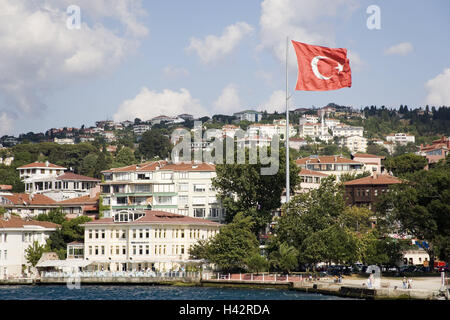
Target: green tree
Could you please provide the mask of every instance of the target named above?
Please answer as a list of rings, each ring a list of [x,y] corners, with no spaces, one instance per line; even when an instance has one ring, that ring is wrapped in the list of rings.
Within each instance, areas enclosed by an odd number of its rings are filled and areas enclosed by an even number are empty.
[[[261,169],[269,166],[261,164],[259,160],[256,164],[249,164],[249,156],[248,149],[246,149],[246,164],[222,164],[216,165],[216,172],[217,176],[213,180],[213,186],[217,189],[218,195],[227,211],[226,221],[230,222],[238,212],[243,212],[253,218],[255,235],[270,222],[272,212],[281,206],[281,196],[285,187],[286,180],[285,175],[285,149],[281,149],[279,153],[279,167],[278,172],[274,175],[261,175]],[[291,157],[290,162],[290,178],[291,191],[294,190],[299,181],[298,173],[299,169]],[[272,154],[276,158],[277,154]]]
[[[411,173],[421,170],[427,165],[427,161],[425,157],[419,155],[411,154],[406,154],[398,156],[392,158],[386,159],[385,164],[386,169],[391,172],[396,176],[404,176]]]
[[[39,260],[44,252],[45,251],[44,246],[40,245],[39,245],[38,241],[34,241],[32,245],[25,249],[25,255],[27,262],[31,264],[34,268],[36,266]]]
[[[241,213],[236,215],[232,222],[221,228],[220,232],[212,239],[206,242],[199,242],[190,250],[190,255],[198,259],[205,259],[217,265],[219,269],[227,272],[244,270],[246,266],[246,259],[254,254],[258,254],[259,246],[256,236],[252,233],[253,223],[251,218]]]
[[[128,147],[123,147],[117,154],[115,158],[115,162],[113,166],[114,167],[118,167],[131,165],[135,163],[136,163],[136,161],[134,153],[132,149]]]
[[[299,254],[297,249],[285,242],[284,242],[279,245],[278,250],[271,252],[269,262],[271,266],[286,273],[290,273],[290,271],[294,270],[298,265],[298,258]]]
[[[269,263],[266,257],[262,256],[258,253],[254,252],[248,259],[246,259],[245,263],[247,267],[248,271],[257,273],[262,272],[268,270],[269,264]]]
[[[409,181],[395,186],[390,192],[385,194],[377,206],[377,211],[386,227],[390,232],[401,232],[409,234],[428,243],[428,247],[424,248],[430,256],[430,262],[432,267],[436,254],[442,259],[449,262],[450,242],[450,164],[447,157],[446,161],[439,163],[436,167],[429,170],[422,170],[409,175]]]
[[[163,134],[161,129],[157,129],[153,128],[153,129],[144,133],[140,142],[138,150],[139,154],[147,159],[151,159],[157,157],[164,159],[168,157],[172,146],[168,137]]]

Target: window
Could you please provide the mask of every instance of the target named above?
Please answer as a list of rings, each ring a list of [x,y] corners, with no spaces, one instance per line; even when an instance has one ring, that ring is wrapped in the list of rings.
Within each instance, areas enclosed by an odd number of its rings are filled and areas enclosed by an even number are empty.
[[[122,254],[125,255],[126,255],[126,246],[122,246]]]
[[[92,246],[89,246],[89,255],[92,255]]]
[[[99,230],[95,230],[95,238],[98,239],[99,237]]]
[[[152,178],[152,173],[140,173],[137,175],[137,179],[140,180],[151,180]]]
[[[181,238],[185,238],[185,230],[183,229],[181,229]]]
[[[194,208],[194,217],[198,217],[201,218],[205,217],[205,208]]]
[[[149,255],[150,251],[149,245],[146,245],[145,250],[145,254],[148,255]]]
[[[98,255],[99,253],[99,251],[98,246],[95,246],[95,255]]]
[[[180,253],[182,254],[186,253],[184,251],[184,245],[181,245],[181,248]]]
[[[188,204],[188,196],[178,196],[178,201],[179,205],[184,206]]]
[[[202,184],[194,184],[194,192],[205,192],[206,190],[206,185]]]
[[[193,197],[192,200],[192,204],[195,205],[206,205],[206,197]]]
[[[120,231],[118,230],[116,230],[116,238],[119,239],[120,237]]]
[[[133,244],[133,255],[136,255],[137,251],[136,249],[137,249],[135,244],[134,246]]]
[[[182,192],[188,192],[189,190],[189,184],[187,183],[180,183],[179,186],[179,191]]]
[[[104,229],[100,232],[102,232],[102,239],[105,239],[105,229]]]
[[[164,172],[160,175],[162,176],[162,180],[171,180],[173,176],[173,173],[166,173]]]
[[[180,172],[179,174],[179,178],[182,179],[188,179],[188,172]]]
[[[139,239],[140,237],[142,240],[143,236],[143,229],[140,229],[139,235]]]
[[[133,230],[133,239],[137,238],[136,237],[136,230]]]
[[[116,246],[116,255],[119,255],[120,253],[120,247],[118,246]]]
[[[143,247],[141,244],[139,247],[139,255],[143,255]]]
[[[93,236],[92,231],[93,230],[89,230],[88,232],[89,236],[88,235],[89,239],[92,239],[92,234]]]
[[[146,237],[147,239],[150,238],[150,230],[148,229],[146,229]]]

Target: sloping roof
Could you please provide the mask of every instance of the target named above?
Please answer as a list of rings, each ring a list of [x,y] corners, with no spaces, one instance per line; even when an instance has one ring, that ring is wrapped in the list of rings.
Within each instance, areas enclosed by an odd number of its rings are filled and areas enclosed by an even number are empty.
[[[145,210],[145,215],[138,219],[134,221],[130,222],[114,222],[112,218],[104,218],[85,223],[86,226],[91,225],[116,224],[115,223],[119,224],[123,223],[128,224],[150,224],[154,223],[159,224],[181,224],[190,225],[195,224],[199,225],[220,226],[221,224],[206,219],[190,217],[182,215],[161,211],[153,211]]]
[[[10,195],[2,195],[1,197],[5,198],[11,202],[15,205],[45,205],[56,204],[57,202],[50,198],[44,195],[40,194],[35,194],[33,195],[21,193],[14,193]]]
[[[151,171],[155,171],[157,167],[160,167],[167,163],[165,162],[167,161],[153,161],[151,162],[136,164],[118,168],[110,168],[112,169],[102,171],[102,173],[115,172],[140,172],[138,171],[144,172]]]
[[[12,188],[12,185],[0,185],[0,190],[12,190],[13,186]]]
[[[380,156],[371,154],[357,153],[353,155],[354,159],[355,157],[362,158],[378,158],[383,159],[386,157],[384,156]]]
[[[299,173],[299,176],[305,175],[314,176],[326,177],[329,175],[320,172],[306,169],[302,169]]]
[[[299,159],[296,160],[296,164],[299,165],[303,165],[307,163],[328,164],[363,164],[360,162],[338,156],[318,156],[316,157],[307,157]]]
[[[365,177],[358,179],[352,180],[344,183],[345,186],[354,185],[383,185],[398,184],[403,183],[403,181],[396,177],[384,174],[382,175],[377,175]]]
[[[51,222],[43,221],[29,220],[31,221],[24,220],[19,217],[12,215],[8,221],[6,221],[2,218],[4,217],[0,217],[0,229],[5,228],[21,228],[25,226],[37,226],[47,228],[58,228],[59,226],[60,225]]]
[[[95,204],[98,202],[99,198],[99,193],[98,193],[94,196],[96,197],[91,197],[88,195],[80,197],[60,201],[57,203],[63,205],[78,204]]]
[[[73,180],[82,181],[91,181],[100,182],[101,180],[94,178],[86,176],[75,174],[71,172],[67,172],[57,177],[56,180],[66,180],[75,181]]]
[[[189,163],[169,164],[159,169],[162,171],[168,170],[179,171],[215,171],[215,165],[207,163],[201,163],[195,164],[197,163]]]
[[[29,164],[16,168],[19,169],[36,168],[45,168],[62,169],[67,169],[67,168],[50,163],[49,162],[47,166],[47,163],[34,162],[34,163]]]

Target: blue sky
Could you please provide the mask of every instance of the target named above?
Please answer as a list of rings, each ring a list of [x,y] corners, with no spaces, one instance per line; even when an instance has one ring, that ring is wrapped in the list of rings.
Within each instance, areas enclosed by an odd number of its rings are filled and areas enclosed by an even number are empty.
[[[320,0],[313,2],[301,0],[229,1],[196,0],[188,1],[152,1],[112,0],[48,1],[46,7],[37,0],[32,7],[28,1],[0,0],[10,14],[0,24],[0,104],[0,135],[44,131],[53,127],[93,125],[96,120],[107,119],[124,120],[139,117],[145,120],[160,114],[174,116],[183,112],[197,115],[228,114],[251,107],[262,110],[282,110],[285,84],[285,67],[282,50],[287,35],[297,41],[334,47],[343,47],[349,50],[353,82],[352,88],[326,92],[294,92],[290,107],[322,106],[330,102],[357,107],[372,105],[396,107],[403,103],[413,107],[450,104],[449,21],[446,16],[450,10],[450,1],[392,1]],[[70,4],[80,5],[82,27],[78,30],[68,30],[64,23],[67,18],[66,7]],[[367,7],[376,4],[381,10],[381,30],[367,29]],[[297,75],[295,63],[291,63],[289,70],[290,88],[294,89]],[[290,57],[294,60],[294,52],[290,47]]]

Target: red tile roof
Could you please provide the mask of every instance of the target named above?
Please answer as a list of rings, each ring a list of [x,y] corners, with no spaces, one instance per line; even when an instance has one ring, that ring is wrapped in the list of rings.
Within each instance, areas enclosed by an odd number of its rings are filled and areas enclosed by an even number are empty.
[[[75,174],[71,172],[67,172],[57,177],[56,180],[60,180],[65,181],[69,180],[72,181],[89,181],[100,182],[101,180],[94,178],[86,176]]]
[[[353,157],[366,158],[378,158],[383,159],[386,157],[384,156],[380,156],[371,154],[357,153],[353,155]]]
[[[337,163],[342,164],[363,164],[360,162],[338,156],[319,156],[317,157],[307,157],[299,159],[296,160],[296,164],[299,165],[303,165],[307,163],[314,163],[329,164],[333,164]]]
[[[299,176],[306,175],[313,176],[328,177],[328,175],[320,172],[306,169],[302,169],[299,173]]]
[[[166,170],[181,171],[215,171],[215,165],[207,163],[197,163],[199,164],[193,163],[181,163],[177,164],[169,164],[161,168],[162,171]]]
[[[211,226],[221,226],[221,224],[219,223],[204,219],[199,218],[195,218],[177,214],[161,211],[153,211],[145,210],[145,215],[138,219],[132,222],[114,222],[112,218],[104,218],[85,223],[86,226],[91,225],[97,225],[121,223],[130,224],[177,224],[188,225],[197,224]]]
[[[15,205],[25,205],[29,206],[38,205],[47,205],[56,204],[57,202],[50,198],[44,195],[40,194],[34,194],[33,196],[29,194],[17,193],[15,193],[11,195],[2,195],[1,197],[5,198],[11,202]]]
[[[0,190],[12,190],[13,187],[10,185],[0,185]]]
[[[39,221],[33,220],[27,221],[13,215],[11,215],[10,219],[6,222],[3,217],[0,217],[0,229],[7,228],[21,228],[25,226],[38,226],[46,228],[58,228],[59,226],[60,225],[51,222],[43,221]]]
[[[95,197],[92,198],[88,195],[80,197],[60,201],[57,203],[63,205],[78,204],[95,204],[98,202],[99,198],[99,193],[97,193]]]
[[[165,162],[167,161],[154,161],[150,162],[144,163],[117,168],[112,168],[108,170],[102,171],[102,173],[115,172],[139,172],[155,171],[157,167],[160,167],[167,163]]]
[[[29,164],[16,168],[19,169],[37,168],[45,168],[62,169],[68,169],[66,168],[61,166],[55,165],[51,163],[48,163],[48,167],[46,163],[35,162],[30,164]]]
[[[345,186],[354,185],[385,185],[398,184],[403,183],[403,181],[396,177],[384,174],[382,175],[377,175],[365,177],[358,179],[352,180],[344,183]]]

